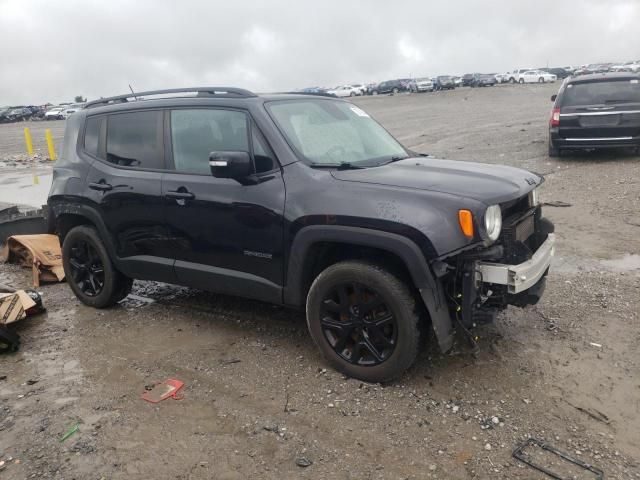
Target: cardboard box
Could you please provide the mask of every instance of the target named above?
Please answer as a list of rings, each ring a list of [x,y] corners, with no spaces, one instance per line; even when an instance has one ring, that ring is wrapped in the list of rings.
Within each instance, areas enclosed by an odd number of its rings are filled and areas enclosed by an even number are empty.
[[[0,325],[6,325],[20,320],[26,317],[26,311],[36,305],[36,302],[23,290],[19,290],[14,293],[0,293]]]

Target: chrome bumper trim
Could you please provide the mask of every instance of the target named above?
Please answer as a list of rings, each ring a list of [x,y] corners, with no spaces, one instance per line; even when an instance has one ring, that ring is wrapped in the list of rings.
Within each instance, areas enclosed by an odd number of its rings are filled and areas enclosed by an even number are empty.
[[[518,265],[513,265],[484,262],[478,262],[477,267],[478,272],[481,274],[483,282],[503,285],[508,285],[508,292],[512,294],[516,294],[528,289],[537,283],[547,270],[551,262],[554,255],[554,248],[555,238],[554,234],[549,234],[548,237],[533,255],[531,259]]]
[[[623,137],[611,137],[589,138],[566,138],[562,140],[575,142],[590,141],[612,141],[631,140],[634,138],[630,136],[627,136]]]

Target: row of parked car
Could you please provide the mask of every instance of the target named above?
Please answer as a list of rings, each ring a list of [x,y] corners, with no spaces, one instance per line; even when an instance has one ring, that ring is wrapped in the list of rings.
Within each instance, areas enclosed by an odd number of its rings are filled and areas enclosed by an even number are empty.
[[[337,97],[349,97],[406,92],[428,92],[442,90],[448,90],[463,86],[472,87],[478,87],[493,86],[500,83],[525,84],[534,83],[551,83],[572,76],[611,72],[624,72],[635,73],[640,72],[640,60],[623,64],[607,63],[560,67],[544,68],[522,68],[504,73],[468,73],[461,76],[442,75],[434,77],[404,78],[384,81],[379,83],[342,85],[334,88],[311,87],[302,89],[302,92],[326,95],[333,95]]]
[[[55,120],[66,119],[72,114],[83,108],[84,103],[77,103],[73,104],[67,104],[56,106],[30,106],[8,107],[0,107],[0,123],[8,123],[31,120]]]

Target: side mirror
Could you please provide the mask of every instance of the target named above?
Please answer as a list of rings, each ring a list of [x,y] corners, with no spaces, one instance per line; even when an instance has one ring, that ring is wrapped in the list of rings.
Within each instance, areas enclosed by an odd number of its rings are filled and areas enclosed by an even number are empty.
[[[557,95],[555,94],[551,96],[551,101],[554,102],[556,101],[557,97]]]
[[[212,175],[217,178],[243,179],[253,174],[251,158],[248,152],[242,151],[218,151],[209,153],[209,163]]]

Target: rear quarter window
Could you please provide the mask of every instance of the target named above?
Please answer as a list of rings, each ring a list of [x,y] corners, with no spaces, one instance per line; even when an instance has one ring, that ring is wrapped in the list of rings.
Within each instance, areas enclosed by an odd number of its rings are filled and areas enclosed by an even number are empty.
[[[604,105],[612,105],[624,103],[640,103],[640,82],[636,79],[624,80],[577,83],[567,85],[562,100],[562,106]]]
[[[100,157],[100,134],[104,117],[94,117],[96,116],[87,118],[86,123],[84,137],[84,150],[88,153],[96,157]]]

